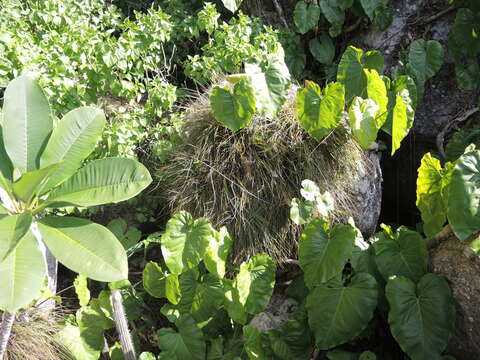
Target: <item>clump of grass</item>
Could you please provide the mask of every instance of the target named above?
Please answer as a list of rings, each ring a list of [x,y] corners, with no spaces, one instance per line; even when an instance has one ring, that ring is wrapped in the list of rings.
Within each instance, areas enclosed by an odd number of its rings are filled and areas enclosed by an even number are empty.
[[[61,314],[55,311],[48,312],[32,308],[17,316],[12,329],[12,333],[7,346],[7,350],[5,360],[72,360],[73,358],[69,356],[67,350],[54,339],[55,335],[61,328],[60,322],[61,318]]]
[[[289,100],[275,120],[256,115],[250,126],[235,133],[225,128],[216,121],[211,112],[208,96],[202,95],[188,107],[188,115],[184,125],[185,143],[172,157],[169,162],[157,168],[156,175],[159,191],[161,191],[170,215],[180,210],[187,210],[195,217],[207,217],[217,227],[226,225],[234,240],[231,262],[237,263],[258,252],[266,252],[279,262],[294,255],[301,228],[288,219],[291,198],[300,196],[301,181],[306,178],[317,182],[322,191],[328,191],[335,197],[336,209],[332,221],[344,220],[356,212],[358,205],[352,202],[353,180],[358,167],[365,169],[373,168],[366,155],[341,126],[319,143],[305,132],[296,119],[293,99]]]

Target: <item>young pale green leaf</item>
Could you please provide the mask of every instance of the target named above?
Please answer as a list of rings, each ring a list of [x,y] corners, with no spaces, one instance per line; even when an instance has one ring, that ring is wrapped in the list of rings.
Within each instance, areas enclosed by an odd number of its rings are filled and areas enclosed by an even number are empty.
[[[422,74],[424,80],[427,80],[435,75],[440,69],[443,63],[443,58],[444,54],[442,45],[438,41],[434,40],[424,41],[426,40],[416,40],[410,45],[409,56],[409,63],[417,73]]]
[[[367,94],[368,98],[374,101],[379,108],[375,119],[376,121],[376,128],[379,129],[384,125],[387,119],[388,101],[387,91],[385,83],[377,71],[373,69],[363,69],[367,79]]]
[[[139,356],[139,360],[157,360],[156,356],[152,353],[148,352],[142,352]]]
[[[59,184],[74,174],[77,169],[81,167],[83,160],[93,151],[104,128],[105,124],[105,116],[102,110],[92,107],[85,106],[73,110],[66,114],[53,131],[52,134],[40,159],[40,163],[42,167],[63,161],[61,165],[53,175],[49,179],[43,188],[44,193]]]
[[[232,238],[230,236],[226,227],[222,227],[219,231],[215,231],[213,237],[210,237],[209,244],[206,250],[204,260],[205,265],[208,271],[219,278],[223,278],[225,274],[227,261],[233,242]]]
[[[353,136],[364,150],[368,150],[376,139],[379,128],[377,126],[377,114],[381,108],[371,99],[364,99],[357,97],[355,97],[349,109],[349,122]]]
[[[307,297],[306,306],[308,313],[308,319],[311,330],[315,333],[316,344],[318,348],[323,350],[328,349],[346,342],[354,338],[366,327],[373,316],[373,312],[377,304],[377,285],[375,279],[370,275],[363,272],[352,277],[350,283],[346,286],[336,281],[331,283],[321,284],[315,287]]]
[[[235,285],[238,290],[240,301],[245,307],[246,311],[251,314],[255,315],[263,311],[268,304],[272,294],[275,282],[275,265],[271,258],[266,254],[257,254],[247,262],[241,263],[240,270],[235,279]]]
[[[30,171],[25,173],[16,181],[12,185],[13,192],[17,199],[21,200],[23,202],[28,204],[35,196],[39,196],[44,186],[48,181],[51,175],[55,173],[63,163],[54,163],[38,170]]]
[[[231,130],[235,132],[247,126],[251,123],[255,110],[255,99],[252,86],[248,80],[242,79],[234,85],[233,94],[228,87],[214,87],[211,92],[210,97],[211,106],[214,117],[222,124]]]
[[[309,47],[310,51],[314,57],[317,61],[323,64],[327,64],[327,65],[332,63],[335,56],[335,47],[331,38],[327,34],[322,34],[319,38],[315,38],[311,39],[309,43]]]
[[[48,248],[54,256],[64,265],[74,271],[94,280],[109,282],[117,281],[126,279],[128,274],[128,267],[126,254],[124,248],[112,233],[106,228],[89,220],[71,217],[49,216],[38,221],[38,226],[44,240]]]
[[[396,93],[401,93],[404,89],[408,90],[408,94],[410,98],[412,105],[413,109],[417,109],[416,108],[418,104],[418,95],[417,86],[415,82],[410,76],[406,75],[401,75],[393,82],[393,86],[395,90]]]
[[[20,241],[28,231],[32,222],[32,215],[31,211],[25,211],[24,213],[20,214],[11,215],[0,217],[0,262],[3,261],[13,252],[20,242]]]
[[[74,285],[75,291],[81,307],[86,307],[90,301],[90,292],[88,288],[87,278],[83,275],[77,275],[77,276],[74,281]]]
[[[299,33],[304,34],[313,29],[317,26],[320,16],[320,9],[319,5],[313,2],[309,4],[302,0],[297,2],[294,11],[294,21]]]
[[[161,244],[162,252],[166,264],[171,273],[176,274],[180,274],[189,269],[196,267],[203,259],[211,240],[215,241],[215,232],[211,224],[208,220],[201,218],[194,221],[189,213],[184,211],[180,211],[173,216],[168,222],[164,233],[161,238]]]
[[[234,321],[240,324],[245,325],[247,321],[248,315],[246,311],[244,301],[241,301],[238,288],[235,286],[235,282],[229,279],[224,278],[222,280],[225,290],[224,306],[228,313],[228,316]]]
[[[314,202],[307,200],[303,201],[293,197],[290,210],[290,218],[294,223],[298,225],[302,225],[306,223],[311,217],[313,213],[314,207]]]
[[[407,277],[396,277],[389,280],[386,287],[386,293],[390,306],[388,319],[392,333],[394,337],[404,352],[413,360],[440,358],[441,354],[447,345],[454,328],[455,312],[453,299],[450,288],[446,280],[434,274],[427,274],[420,279],[417,285]]]
[[[350,225],[338,225],[331,229],[326,221],[319,216],[309,223],[302,234],[299,243],[299,260],[300,266],[304,272],[305,280],[306,285],[310,288],[325,282],[331,279],[342,271],[345,265],[352,253],[356,236],[355,229]]]
[[[107,159],[94,160],[79,170],[70,178],[51,191],[47,199],[50,207],[61,207],[66,205],[81,206],[92,206],[127,200],[135,196],[147,187],[152,181],[151,177],[147,169],[141,164],[133,159],[121,158],[105,158]]]
[[[427,271],[428,253],[426,245],[426,241],[422,238],[420,234],[404,227],[399,227],[396,232],[394,239],[384,236],[373,244],[375,251],[375,261],[382,276],[387,280],[391,276],[405,276],[417,282]]]
[[[42,90],[33,78],[27,75],[23,75],[11,81],[5,90],[3,112],[4,117],[3,122],[3,137],[6,151],[14,166],[23,173],[35,170],[39,168],[41,154],[49,138],[53,126],[49,104]]]
[[[392,118],[392,148],[391,155],[393,155],[400,147],[401,142],[407,135],[410,129],[413,124],[414,116],[414,112],[408,90],[405,89],[395,95],[395,105],[393,109]]]
[[[243,0],[221,0],[226,9],[227,9],[231,12],[234,13],[237,11],[241,4]]]
[[[256,102],[257,111],[264,116],[271,118],[275,117],[278,112],[284,103],[287,97],[290,84],[290,73],[284,61],[277,56],[271,56],[261,67],[255,64],[245,64],[245,72],[250,76]]]
[[[11,184],[13,172],[13,166],[9,157],[6,151],[3,138],[3,130],[0,126],[0,187],[1,187],[8,192]]]
[[[96,326],[90,329],[90,331],[81,330],[79,327],[67,323],[61,331],[55,335],[55,340],[61,344],[78,360],[98,360],[100,356],[103,344],[103,331],[100,327]],[[102,346],[99,347],[98,339],[102,340]]]
[[[320,141],[338,126],[343,117],[344,103],[344,87],[339,83],[329,83],[326,87],[323,94],[319,86],[312,82],[306,80],[304,88],[297,91],[296,100],[296,110],[301,124],[310,135],[318,141]]]
[[[206,344],[201,330],[197,326],[193,318],[189,315],[183,315],[175,322],[178,332],[170,328],[163,328],[157,331],[157,341],[159,346],[162,351],[172,351],[178,359],[204,360],[206,352]]]
[[[430,153],[428,153],[423,156],[418,172],[416,195],[416,204],[420,211],[422,220],[424,223],[424,232],[429,238],[440,232],[446,220],[446,210],[441,196],[442,184],[442,168],[439,160],[432,157]]]
[[[447,205],[447,215],[448,221],[453,231],[458,238],[463,241],[480,229],[480,205],[478,197],[480,186],[480,179],[479,175],[480,169],[480,151],[476,150],[464,154],[456,161],[449,183],[446,189],[444,197]]]
[[[6,259],[0,262],[0,309],[4,311],[15,312],[19,309],[25,307],[39,295],[45,279],[45,264],[36,239],[33,234],[29,231],[15,248]],[[0,243],[0,249],[3,249],[3,243]]]

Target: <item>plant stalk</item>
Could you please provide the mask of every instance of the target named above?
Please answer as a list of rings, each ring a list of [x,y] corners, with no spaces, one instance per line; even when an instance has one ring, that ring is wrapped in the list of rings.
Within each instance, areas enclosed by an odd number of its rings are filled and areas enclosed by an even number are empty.
[[[2,318],[2,322],[0,326],[0,360],[4,358],[6,351],[9,339],[10,339],[11,332],[15,318],[15,313],[11,312],[4,312]]]
[[[112,296],[111,294],[113,309],[113,316],[117,332],[119,336],[120,342],[124,356],[125,360],[136,360],[136,356],[134,347],[131,335],[129,329],[126,315],[120,290],[112,290]]]

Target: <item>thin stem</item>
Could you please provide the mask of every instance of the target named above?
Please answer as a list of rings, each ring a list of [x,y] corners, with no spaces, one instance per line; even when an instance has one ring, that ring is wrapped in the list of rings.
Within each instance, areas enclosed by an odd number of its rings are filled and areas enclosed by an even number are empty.
[[[123,302],[120,290],[112,290],[113,315],[116,327],[118,333],[124,356],[125,360],[136,360],[136,355],[128,325],[126,314],[123,306]]]
[[[2,318],[2,322],[0,326],[0,360],[4,358],[6,351],[8,342],[10,338],[11,332],[15,318],[15,313],[11,312],[4,312]]]

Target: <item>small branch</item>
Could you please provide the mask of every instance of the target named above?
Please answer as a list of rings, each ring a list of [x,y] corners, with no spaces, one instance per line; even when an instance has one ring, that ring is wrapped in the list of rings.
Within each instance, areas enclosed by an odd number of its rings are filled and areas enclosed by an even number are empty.
[[[10,339],[11,332],[15,318],[15,313],[11,312],[4,312],[2,318],[2,322],[0,326],[0,360],[4,359],[9,339]]]
[[[474,108],[469,110],[459,117],[454,119],[447,124],[437,136],[436,141],[437,148],[441,155],[445,158],[444,141],[445,136],[446,134],[454,125],[465,121],[471,116],[480,110],[478,106]]]
[[[283,10],[281,6],[278,2],[278,0],[272,0],[273,3],[275,7],[277,13],[284,26],[287,28],[289,28],[288,24],[284,16]]]
[[[128,325],[127,319],[120,290],[112,290],[112,294],[111,296],[113,307],[113,314],[114,320],[119,337],[123,352],[125,360],[136,360],[136,355]]]
[[[450,238],[453,234],[453,232],[449,225],[446,225],[441,231],[434,236],[430,238],[427,239],[427,249],[429,249],[436,248],[441,242],[445,241]]]
[[[359,27],[362,22],[362,17],[359,17],[356,22],[345,29],[344,32],[347,33],[351,32],[355,30]]]
[[[447,14],[455,10],[457,8],[454,6],[450,6],[429,17],[422,21],[421,20],[419,25],[425,25],[427,24],[435,21]],[[412,23],[415,24],[416,22]]]

